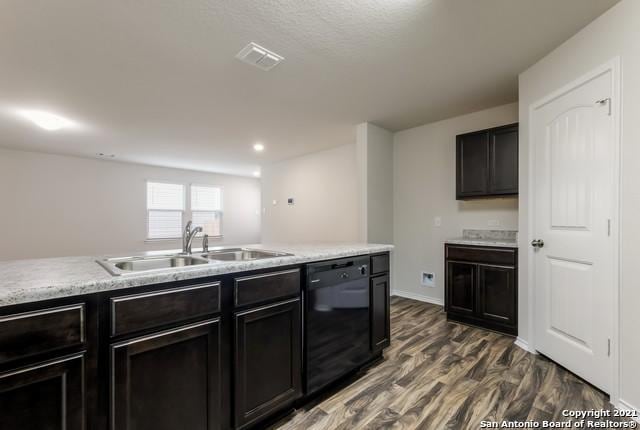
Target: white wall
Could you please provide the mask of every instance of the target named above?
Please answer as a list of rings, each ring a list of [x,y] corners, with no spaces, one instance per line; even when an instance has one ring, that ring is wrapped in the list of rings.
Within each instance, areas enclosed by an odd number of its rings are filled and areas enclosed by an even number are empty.
[[[444,301],[444,239],[460,236],[464,228],[487,229],[489,220],[499,221],[498,229],[518,229],[518,200],[513,198],[461,201],[455,199],[456,174],[455,167],[455,138],[457,134],[518,122],[518,104],[514,103],[398,132],[394,136],[394,220],[395,267],[394,290],[424,296],[436,302]],[[420,282],[420,271],[436,272],[436,288],[423,287]],[[434,224],[434,217],[441,217],[442,225],[438,228]]]
[[[359,168],[360,195],[361,199],[360,238],[363,242],[376,243],[393,243],[393,134],[389,131],[370,123],[362,123],[357,126],[356,140]]]
[[[520,75],[519,91],[520,95],[520,234],[521,249],[526,250],[531,239],[528,229],[528,161],[529,106],[537,100],[619,55],[622,63],[622,153],[621,204],[621,267],[620,328],[621,376],[620,399],[636,408],[640,407],[640,343],[636,334],[640,328],[640,313],[637,308],[640,303],[640,282],[635,268],[640,267],[640,224],[637,219],[640,212],[640,168],[640,88],[640,2],[636,0],[623,0],[539,62]],[[529,330],[527,292],[528,263],[526,251],[520,254],[520,282],[519,335],[527,340]]]
[[[358,242],[360,205],[357,161],[356,160],[356,144],[350,144],[276,163],[263,167],[262,178],[263,213],[262,222],[262,243],[351,242]],[[286,200],[294,197],[295,205],[288,205]],[[278,204],[272,205],[274,199]]]
[[[156,180],[219,185],[223,186],[223,240],[213,240],[211,245],[256,243],[260,241],[260,185],[258,180],[250,178],[89,159],[0,149],[0,259],[32,258],[77,255],[98,255],[114,253],[179,248],[181,241],[168,241],[146,242],[146,180]]]

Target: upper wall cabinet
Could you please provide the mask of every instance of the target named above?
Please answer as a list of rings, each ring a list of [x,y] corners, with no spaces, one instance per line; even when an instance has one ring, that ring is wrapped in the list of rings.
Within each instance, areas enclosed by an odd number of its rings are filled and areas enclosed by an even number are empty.
[[[477,198],[518,195],[518,124],[504,126],[465,134],[457,135],[456,142],[456,199],[460,200]]]

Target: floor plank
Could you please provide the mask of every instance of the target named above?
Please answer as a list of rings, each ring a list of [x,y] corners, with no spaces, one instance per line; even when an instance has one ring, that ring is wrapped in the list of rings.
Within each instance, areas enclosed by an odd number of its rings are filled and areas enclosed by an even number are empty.
[[[608,396],[542,356],[534,356],[515,346],[511,337],[481,329],[447,321],[442,307],[393,296],[391,306],[391,345],[385,352],[385,360],[368,370],[361,378],[315,402],[307,410],[299,410],[272,426],[271,430],[309,429],[313,430],[442,429],[478,429],[481,421],[524,420],[564,420],[561,414],[563,409],[610,409]]]

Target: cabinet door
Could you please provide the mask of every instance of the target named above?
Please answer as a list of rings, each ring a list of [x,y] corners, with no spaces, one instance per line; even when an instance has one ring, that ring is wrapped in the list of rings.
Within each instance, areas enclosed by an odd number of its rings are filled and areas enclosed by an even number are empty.
[[[515,280],[516,272],[514,268],[498,266],[482,265],[478,265],[478,290],[479,294],[478,303],[478,308],[480,316],[485,319],[511,325],[516,325],[516,313],[517,301],[516,284]]]
[[[221,381],[220,338],[221,324],[219,318],[202,322],[119,343],[111,346],[111,430],[173,430],[178,429],[201,430],[212,430],[220,428],[221,414]]]
[[[235,313],[235,342],[234,346],[235,374],[235,428],[244,428],[289,405],[301,395],[301,358],[302,338],[300,298],[295,299],[241,312]]]
[[[476,281],[476,264],[447,261],[447,299],[446,304],[448,312],[455,312],[461,314],[467,314],[471,315],[475,313],[476,289],[475,281]]]
[[[492,130],[489,135],[490,173],[489,194],[499,195],[500,194],[518,194],[518,126],[516,125]]]
[[[84,354],[79,354],[72,356],[39,364],[18,370],[0,374],[0,430],[85,430],[85,402],[84,369]]]
[[[489,178],[488,174],[489,162],[488,137],[487,131],[458,135],[456,149],[456,170],[457,174],[456,189],[457,199],[461,199],[466,197],[479,196],[487,194]]]
[[[390,345],[390,326],[389,303],[389,275],[372,277],[371,282],[371,310],[371,350],[375,353]]]

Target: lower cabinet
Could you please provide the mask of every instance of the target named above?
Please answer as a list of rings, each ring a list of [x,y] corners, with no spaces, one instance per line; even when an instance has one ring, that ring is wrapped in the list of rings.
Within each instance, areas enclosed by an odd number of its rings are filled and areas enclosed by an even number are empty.
[[[389,296],[390,298],[389,283],[389,275],[378,276],[372,277],[370,282],[371,306],[371,350],[375,353],[381,351],[390,344],[390,317],[389,313],[390,309]]]
[[[234,357],[235,428],[245,428],[270,415],[290,405],[301,396],[302,346],[301,306],[299,297],[294,299],[234,313],[235,326]]]
[[[487,320],[491,320],[512,326],[516,324],[515,316],[517,307],[516,296],[516,272],[514,268],[488,265],[478,265],[478,294],[479,292],[478,309],[479,313],[482,318]]]
[[[178,429],[201,430],[213,430],[221,428],[221,321],[217,318],[160,332],[111,345],[110,377],[111,381],[111,430],[173,430]]]
[[[24,368],[0,374],[0,429],[5,430],[84,430],[86,426],[86,410],[84,366],[85,362],[84,353],[32,365]]]
[[[513,335],[517,335],[517,250],[508,248],[495,249],[456,245],[446,245],[445,250],[446,277],[445,308],[449,319],[472,324]]]
[[[459,313],[471,315],[475,314],[476,302],[476,264],[447,261],[447,310]]]

